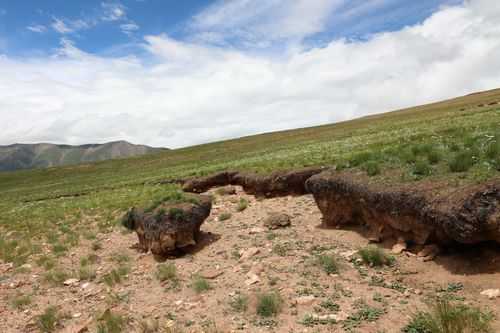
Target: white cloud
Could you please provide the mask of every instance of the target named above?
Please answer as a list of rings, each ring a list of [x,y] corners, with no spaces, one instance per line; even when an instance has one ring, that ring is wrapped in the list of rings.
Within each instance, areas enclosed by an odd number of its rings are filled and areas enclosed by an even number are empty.
[[[139,30],[140,27],[134,22],[130,21],[132,22],[130,22],[123,24],[120,25],[120,28],[122,32],[128,35],[130,35],[134,32],[138,30]]]
[[[0,134],[0,143],[50,141],[63,142],[72,144],[122,139],[159,146],[176,147],[254,133],[333,122],[418,104],[499,86],[500,62],[500,3],[483,0],[473,0],[459,6],[444,8],[421,24],[398,31],[376,35],[366,41],[349,42],[342,40],[331,41],[326,47],[306,50],[298,48],[279,56],[256,55],[246,51],[226,49],[179,41],[165,35],[146,37],[143,46],[149,54],[147,65],[134,56],[119,58],[101,57],[85,53],[68,40],[64,40],[56,57],[25,60],[17,60],[6,57],[0,58],[0,116],[4,129]]]
[[[102,2],[101,5],[104,11],[102,18],[105,21],[116,21],[127,18],[126,17],[126,9],[121,3],[117,2]]]
[[[65,34],[70,33],[74,31],[74,29],[69,27],[63,20],[55,17],[53,17],[53,21],[51,25],[54,30],[62,34]]]
[[[30,25],[32,26],[28,26],[27,29],[33,32],[38,33],[43,33],[47,31],[47,28],[43,25]]]
[[[308,35],[321,31],[333,9],[345,0],[296,0],[292,1],[284,0],[219,0],[196,16],[190,26],[193,31],[199,32],[203,35],[210,31],[212,37],[215,35],[229,37],[234,37],[255,43],[261,39],[272,40],[293,38],[299,40]]]

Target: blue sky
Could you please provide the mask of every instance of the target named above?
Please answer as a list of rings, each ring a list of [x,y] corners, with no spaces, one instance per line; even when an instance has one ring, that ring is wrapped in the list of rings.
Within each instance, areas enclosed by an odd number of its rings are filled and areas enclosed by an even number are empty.
[[[4,40],[3,53],[13,56],[27,56],[44,53],[48,54],[55,48],[59,47],[61,37],[69,38],[82,50],[92,53],[104,54],[123,49],[119,46],[130,46],[142,40],[144,36],[165,33],[177,39],[189,39],[199,32],[192,24],[193,18],[207,10],[230,2],[203,0],[166,1],[162,0],[131,0],[113,1],[91,0],[0,0],[0,35]],[[444,5],[456,4],[462,2],[457,0],[381,1],[354,0],[338,6],[336,10],[331,10],[321,31],[316,31],[305,38],[309,45],[320,45],[337,38],[360,39],[381,31],[393,31],[422,21]],[[242,36],[228,36],[224,46],[242,46]],[[218,31],[217,27],[208,27],[207,31]],[[248,1],[248,7],[253,7],[252,1]],[[259,22],[248,20],[250,24]],[[278,43],[268,48],[282,45]]]
[[[21,142],[47,142],[78,144],[119,140],[172,148],[258,133],[330,123],[425,103],[500,86],[500,0],[219,0],[215,1],[131,0],[112,1],[104,0],[0,0],[0,122],[4,125],[0,135],[0,145]]]

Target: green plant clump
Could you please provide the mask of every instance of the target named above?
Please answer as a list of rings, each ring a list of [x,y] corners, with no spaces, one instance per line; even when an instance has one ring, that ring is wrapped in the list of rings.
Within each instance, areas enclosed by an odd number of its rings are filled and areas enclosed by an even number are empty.
[[[492,333],[491,323],[493,316],[491,313],[482,311],[478,308],[473,307],[463,304],[454,304],[447,300],[442,299],[438,299],[431,305],[427,311],[423,311],[416,313],[408,324],[403,328],[402,332],[407,333]]]
[[[262,293],[257,296],[257,306],[256,311],[259,316],[266,317],[270,317],[275,316],[281,311],[282,301],[281,295],[277,292],[269,292],[267,293]]]

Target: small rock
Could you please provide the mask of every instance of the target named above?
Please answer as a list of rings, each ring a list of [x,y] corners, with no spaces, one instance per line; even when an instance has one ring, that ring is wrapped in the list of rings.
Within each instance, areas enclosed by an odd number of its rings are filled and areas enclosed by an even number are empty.
[[[341,256],[348,260],[352,259],[352,258],[357,252],[356,250],[353,250],[349,251],[345,251],[340,253],[340,257]]]
[[[423,292],[421,292],[423,291],[419,289],[415,289],[414,292],[416,295],[422,295]]]
[[[81,317],[81,313],[76,313],[72,315],[73,318],[77,318]]]
[[[263,228],[259,227],[255,227],[250,229],[249,234],[257,234],[267,231]]]
[[[400,254],[405,250],[407,249],[407,246],[405,242],[401,242],[401,243],[398,242],[392,247],[391,252],[394,254]]]
[[[500,297],[500,289],[489,289],[482,291],[480,294],[484,296],[487,296],[490,300],[494,299],[498,297]]]
[[[429,245],[426,245],[422,250],[418,252],[417,256],[422,258],[433,258],[429,260],[431,260],[435,258],[440,251],[440,249],[437,245],[433,244]],[[423,260],[426,261],[425,259]]]
[[[255,247],[251,247],[246,250],[242,250],[240,253],[240,261],[243,261],[248,259],[254,256],[260,252],[260,249]]]
[[[314,295],[309,295],[307,296],[302,296],[295,299],[295,303],[298,305],[311,305],[315,300],[316,299]]]
[[[291,225],[291,218],[289,215],[282,213],[274,213],[270,215],[264,221],[264,226],[271,230],[281,228],[287,227]]]
[[[90,283],[88,282],[86,282],[82,284],[81,287],[83,289],[85,289],[89,287]]]
[[[218,277],[224,273],[223,271],[212,269],[208,269],[199,273],[200,276],[206,279],[214,279]]]
[[[32,265],[30,264],[23,264],[21,267],[21,268],[30,270],[32,269]]]
[[[66,286],[71,286],[76,284],[80,281],[79,280],[75,278],[71,278],[66,280],[62,283]]]
[[[247,280],[245,282],[246,285],[249,286],[250,286],[259,282],[260,282],[260,278],[255,274],[251,274]]]

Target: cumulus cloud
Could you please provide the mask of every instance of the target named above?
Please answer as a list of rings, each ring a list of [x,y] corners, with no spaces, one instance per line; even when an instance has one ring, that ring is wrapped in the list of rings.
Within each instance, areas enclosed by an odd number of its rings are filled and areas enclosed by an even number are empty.
[[[134,56],[118,58],[102,57],[84,52],[69,40],[64,40],[55,57],[18,60],[0,56],[0,114],[4,127],[0,135],[0,143],[50,141],[74,144],[121,139],[158,146],[177,147],[255,133],[334,122],[455,96],[479,90],[498,87],[500,74],[500,4],[489,0],[473,0],[459,6],[445,7],[420,24],[397,31],[378,34],[364,41],[333,40],[324,47],[299,48],[280,56],[259,54],[235,48],[223,48],[178,40],[166,35],[146,36],[142,46],[149,54],[147,63]]]

